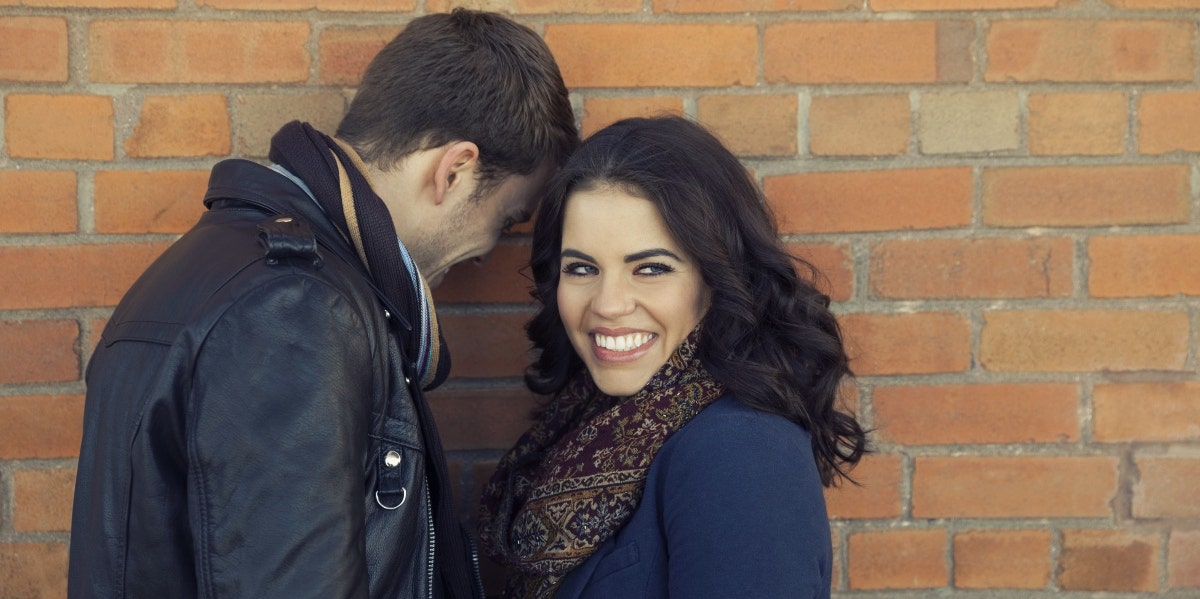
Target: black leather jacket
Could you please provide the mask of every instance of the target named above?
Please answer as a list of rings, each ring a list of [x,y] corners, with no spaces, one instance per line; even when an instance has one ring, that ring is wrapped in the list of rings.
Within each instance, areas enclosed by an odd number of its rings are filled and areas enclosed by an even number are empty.
[[[281,174],[249,161],[227,160],[214,167],[205,201],[210,210],[137,280],[113,314],[88,366],[84,430],[73,513],[68,592],[69,597],[414,597],[434,597],[434,535],[420,426],[411,393],[420,393],[419,385],[409,384],[397,337],[406,325],[385,312],[358,258],[306,193]]]

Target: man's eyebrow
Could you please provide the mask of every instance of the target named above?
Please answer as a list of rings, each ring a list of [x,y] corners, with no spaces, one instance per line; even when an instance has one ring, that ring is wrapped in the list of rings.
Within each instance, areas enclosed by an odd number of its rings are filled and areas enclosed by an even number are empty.
[[[628,255],[624,259],[625,264],[657,256],[666,256],[680,262],[684,262],[679,256],[669,250],[662,248],[654,248]]]

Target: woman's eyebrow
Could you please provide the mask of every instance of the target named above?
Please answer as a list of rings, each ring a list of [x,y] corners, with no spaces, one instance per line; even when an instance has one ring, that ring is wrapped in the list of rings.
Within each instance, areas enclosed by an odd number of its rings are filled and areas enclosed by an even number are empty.
[[[579,251],[571,249],[565,249],[560,253],[560,258],[576,258],[595,263],[597,261],[591,256]]]
[[[685,262],[678,256],[669,250],[662,248],[654,248],[628,255],[624,259],[625,263],[629,263],[657,256],[666,256],[680,262]]]

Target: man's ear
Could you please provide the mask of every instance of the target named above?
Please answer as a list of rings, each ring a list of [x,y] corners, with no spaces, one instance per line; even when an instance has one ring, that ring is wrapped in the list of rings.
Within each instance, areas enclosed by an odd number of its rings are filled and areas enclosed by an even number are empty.
[[[446,145],[434,173],[435,203],[439,205],[444,201],[448,192],[456,187],[467,184],[468,180],[474,177],[479,157],[479,149],[475,143],[467,141],[457,141]]]

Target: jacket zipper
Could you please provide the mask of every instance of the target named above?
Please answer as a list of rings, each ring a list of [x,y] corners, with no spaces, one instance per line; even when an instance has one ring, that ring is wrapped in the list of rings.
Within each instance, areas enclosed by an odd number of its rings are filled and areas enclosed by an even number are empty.
[[[470,547],[472,563],[474,589],[477,599],[486,599],[486,592],[484,588],[480,570],[479,555],[476,542],[472,535],[467,535],[468,540]]]
[[[432,514],[433,506],[431,500],[429,488],[429,480],[425,478],[424,493],[426,509],[428,537],[429,538],[428,549],[427,572],[427,599],[434,599],[434,581],[436,546],[436,534]]]

